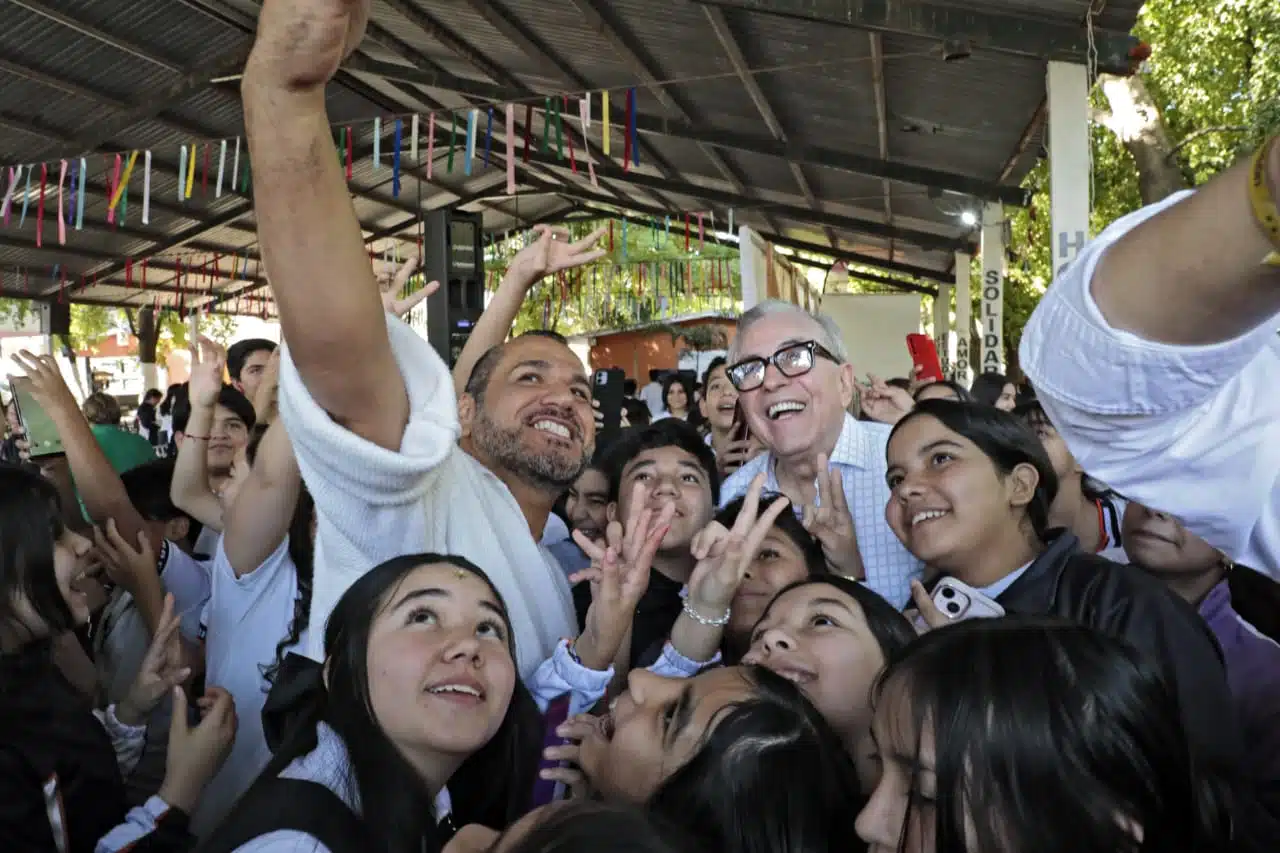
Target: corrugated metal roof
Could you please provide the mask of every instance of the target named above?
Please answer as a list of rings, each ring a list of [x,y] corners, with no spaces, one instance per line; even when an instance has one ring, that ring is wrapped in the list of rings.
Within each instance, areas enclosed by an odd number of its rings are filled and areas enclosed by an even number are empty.
[[[642,117],[678,119],[682,107],[698,140],[642,133],[641,167],[622,175],[623,128],[614,122],[613,156],[599,189],[560,164],[520,166],[521,183],[555,184],[559,195],[541,190],[504,198],[502,139],[494,140],[495,162],[464,176],[460,156],[452,173],[443,164],[448,135],[441,130],[433,179],[406,169],[399,198],[391,197],[390,126],[396,113],[488,105],[482,99],[356,72],[330,86],[327,101],[333,123],[354,128],[356,146],[368,147],[374,116],[386,122],[382,169],[366,157],[354,164],[352,187],[358,218],[371,233],[403,225],[405,246],[414,241],[413,215],[489,188],[493,197],[473,199],[467,208],[484,210],[486,228],[497,232],[559,215],[604,200],[643,216],[734,208],[737,221],[825,245],[829,226],[804,220],[808,204],[787,160],[769,152],[773,136],[700,4],[683,0],[376,0],[367,58],[451,74],[466,89],[498,86],[502,99],[540,105],[544,96],[610,87],[620,107],[624,88],[635,86]],[[0,6],[0,164],[7,166],[39,158],[51,163],[43,247],[35,248],[36,188],[23,225],[19,207],[0,233],[0,294],[58,292],[52,270],[101,280],[82,294],[85,299],[144,301],[121,285],[123,257],[153,257],[157,265],[257,252],[251,204],[242,191],[214,196],[219,140],[243,133],[242,112],[235,80],[195,88],[125,127],[118,125],[123,110],[158,98],[187,71],[223,60],[249,45],[258,0],[18,0]],[[968,232],[917,183],[891,180],[892,220],[885,213],[882,179],[828,162],[827,154],[878,161],[881,155],[870,38],[865,31],[720,7],[730,35],[790,144],[804,148],[802,172],[823,211],[844,217],[833,232],[841,248],[889,258],[943,273],[952,265],[948,251],[923,250],[908,239],[868,233],[887,225],[968,240]],[[1044,98],[1045,62],[977,51],[965,62],[943,63],[935,41],[890,34],[882,36],[888,164],[929,168],[963,178],[1014,185],[1032,165],[1043,131],[1032,126],[1026,150],[1017,147]],[[85,140],[93,143],[84,230],[69,230],[65,247],[57,245],[54,208],[59,159],[80,154]],[[141,224],[141,170],[134,176],[125,225],[107,226],[105,188],[118,152],[153,150],[151,222]],[[1083,27],[1092,0],[985,0],[966,7]],[[1092,18],[1098,27],[1127,30],[1136,19],[1141,0],[1107,0]],[[199,145],[192,199],[178,197],[179,145]],[[177,299],[174,273],[156,267],[147,278],[167,304]],[[432,34],[413,21],[428,15],[451,34]],[[214,291],[235,293],[244,283],[223,280]],[[599,159],[598,98],[592,149]],[[535,140],[543,129],[540,109],[533,123]],[[8,170],[0,174],[0,195],[7,188]],[[594,26],[599,13],[612,33]]]

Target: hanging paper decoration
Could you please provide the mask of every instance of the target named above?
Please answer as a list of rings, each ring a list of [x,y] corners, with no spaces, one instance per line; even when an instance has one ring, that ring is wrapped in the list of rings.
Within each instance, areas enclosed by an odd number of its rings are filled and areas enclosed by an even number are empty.
[[[36,246],[41,247],[42,243],[45,203],[45,196],[47,181],[47,164],[41,163],[41,173],[37,211],[36,230]]]
[[[252,173],[251,170],[251,157],[250,152],[246,151],[245,154],[243,168],[241,176],[241,192],[248,194],[250,189]]]
[[[61,159],[57,198],[58,216],[58,237],[59,245],[65,245],[66,239],[66,223],[63,204],[64,200],[63,190],[63,186],[66,179],[68,166],[67,161]]]
[[[454,158],[457,140],[457,113],[451,113],[451,127],[449,148],[447,162],[447,172],[452,174],[454,166]]]
[[[533,115],[533,108],[531,104],[527,104],[525,108],[523,143],[523,162],[528,164],[530,160],[530,155]]]
[[[568,149],[571,168],[573,174],[578,174],[578,169],[571,132],[568,137]],[[565,110],[569,109],[568,96],[562,96],[562,105]],[[558,135],[562,128],[561,120],[558,116],[557,125]]]
[[[734,217],[735,215],[734,208],[730,207],[728,214],[728,232],[731,234],[735,234],[734,223]]]
[[[560,102],[553,100],[555,132],[556,134],[557,159],[563,162],[565,153],[563,125]]]
[[[611,146],[611,133],[610,124],[611,120],[610,111],[610,96],[608,91],[603,91],[602,96],[602,148],[603,154],[606,158],[610,158]]]
[[[4,198],[3,203],[0,207],[0,217],[3,218],[5,227],[8,227],[9,223],[13,197],[19,177],[21,173],[21,167],[10,167],[9,172],[9,186]]]
[[[26,182],[23,200],[23,205],[22,214],[20,219],[19,228],[24,226],[28,211],[31,194],[32,174],[34,170],[34,166],[27,166]]]
[[[590,92],[586,97],[579,100],[579,115],[581,124],[584,149],[583,156],[587,163],[588,172],[592,185],[598,188],[599,184],[594,167],[594,159],[590,151],[589,138],[589,133],[591,117],[591,103]]]
[[[495,112],[494,107],[490,106],[487,111],[487,121],[484,152],[484,164],[485,168],[489,168],[491,164],[491,156],[494,114]]]
[[[704,213],[700,212],[697,215],[698,226],[699,248],[701,254],[705,249]]]
[[[114,210],[119,204],[123,195],[127,191],[127,187],[136,163],[138,152],[131,152],[129,161],[122,178],[120,174],[120,168],[121,162],[118,154],[116,160],[116,171],[113,181],[114,190],[109,205],[108,222],[114,221]]]
[[[77,207],[76,214],[76,231],[82,230],[83,226],[84,210],[84,202],[86,191],[87,172],[88,170],[86,158],[81,158],[79,166],[78,175]]]
[[[420,117],[416,112],[412,117],[411,122],[411,129],[410,156],[412,161],[416,164],[420,162],[419,155]]]
[[[189,155],[189,161],[187,169],[184,199],[191,199],[196,170],[196,160],[197,146],[194,144],[190,146]]]
[[[381,158],[381,118],[375,118],[373,122],[373,169],[378,170],[382,167]]]
[[[235,141],[234,153],[231,177],[231,189],[233,192],[237,191],[238,183],[238,178],[240,163],[241,140],[238,136]]]
[[[221,198],[223,191],[223,187],[228,147],[228,143],[226,139],[220,141],[220,150],[217,173],[215,192],[215,198]]]
[[[397,118],[394,125],[393,158],[392,168],[393,172],[392,193],[393,198],[399,198],[401,191],[402,125],[402,120]]]
[[[435,113],[430,113],[428,121],[428,139],[427,162],[427,176],[428,180],[432,180],[435,155],[435,126],[436,122]]]
[[[543,132],[540,151],[544,154],[548,154],[549,150],[552,117],[551,108],[551,97],[544,98],[543,125]]]
[[[476,139],[479,111],[475,109],[469,111],[468,118],[466,140],[466,147],[464,163],[464,175],[469,176],[472,174],[473,162],[475,154]]]
[[[640,166],[637,132],[637,114],[636,91],[634,87],[628,90],[627,102],[628,114],[628,133],[627,146],[631,154],[631,166],[636,167]]]
[[[152,163],[152,152],[148,149],[144,154],[144,192],[142,216],[142,221],[144,225],[149,224],[150,220],[151,169]]]
[[[507,104],[506,109],[506,170],[507,194],[513,197],[516,193],[515,160],[515,117],[513,104]]]

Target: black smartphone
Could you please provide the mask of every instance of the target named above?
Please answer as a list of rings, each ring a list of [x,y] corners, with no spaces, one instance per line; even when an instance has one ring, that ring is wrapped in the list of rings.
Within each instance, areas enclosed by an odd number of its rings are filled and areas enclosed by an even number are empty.
[[[544,736],[543,749],[566,744],[568,740],[558,735],[556,730],[567,720],[570,703],[570,694],[563,694],[550,702],[544,717]],[[541,771],[559,766],[562,762],[553,761],[542,757],[539,762],[538,773],[535,783],[531,807],[536,808],[553,802],[561,792],[558,789],[559,783],[541,778]]]
[[[61,437],[53,420],[36,400],[32,393],[30,380],[24,376],[16,376],[8,379],[12,390],[13,402],[20,423],[24,429],[29,448],[29,454],[32,459],[57,455],[64,453],[64,448]]]
[[[602,419],[601,426],[596,437],[596,447],[604,447],[620,432],[624,395],[625,371],[620,368],[609,368],[595,371],[593,378],[592,391],[593,397],[599,404],[599,408]]]

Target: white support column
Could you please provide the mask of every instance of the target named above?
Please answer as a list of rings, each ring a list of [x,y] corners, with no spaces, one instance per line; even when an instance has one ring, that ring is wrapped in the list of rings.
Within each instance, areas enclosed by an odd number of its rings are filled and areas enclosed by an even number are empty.
[[[763,240],[748,226],[741,226],[739,230],[740,276],[744,313],[766,298],[768,277]]]
[[[938,295],[934,298],[933,307],[934,340],[938,353],[944,375],[949,375],[953,357],[951,342],[951,296],[952,286],[948,284],[938,283]]]
[[[981,351],[979,372],[1004,373],[1003,309],[1005,274],[1005,234],[1003,205],[997,202],[984,205],[981,238],[982,285],[980,307]]]
[[[966,388],[970,386],[972,379],[970,344],[972,330],[971,269],[972,256],[965,252],[955,252],[955,271],[956,329],[953,349],[949,345],[949,360],[952,367],[952,379]]]
[[[1051,179],[1052,260],[1055,277],[1077,256],[1089,238],[1090,194],[1090,113],[1088,73],[1085,65],[1051,61],[1048,65],[1047,84],[1049,110],[1049,148]]]

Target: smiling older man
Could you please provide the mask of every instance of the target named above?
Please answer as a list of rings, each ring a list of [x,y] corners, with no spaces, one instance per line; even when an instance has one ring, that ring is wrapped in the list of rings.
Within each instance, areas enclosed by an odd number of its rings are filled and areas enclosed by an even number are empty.
[[[752,434],[769,450],[746,464],[723,484],[721,498],[725,504],[745,493],[756,474],[767,473],[766,488],[788,496],[808,528],[821,542],[831,570],[858,578],[896,606],[903,606],[910,597],[910,581],[921,576],[922,565],[901,545],[884,520],[884,509],[891,495],[885,481],[886,465],[885,448],[891,428],[880,424],[860,422],[846,412],[855,392],[854,371],[837,327],[829,317],[810,314],[789,303],[766,300],[742,315],[729,355],[729,378],[738,390],[740,402]]]

